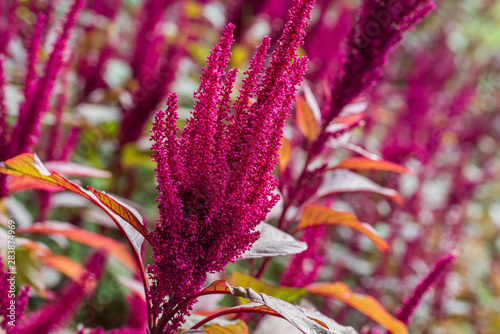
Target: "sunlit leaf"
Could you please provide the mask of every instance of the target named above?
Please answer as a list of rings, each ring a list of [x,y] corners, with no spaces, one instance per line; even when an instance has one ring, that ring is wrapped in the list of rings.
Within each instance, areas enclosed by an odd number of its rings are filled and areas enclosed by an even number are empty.
[[[212,319],[227,314],[249,312],[254,312],[282,317],[304,333],[335,334],[357,334],[352,328],[339,325],[335,328],[330,328],[322,321],[313,317],[308,316],[305,311],[300,308],[280,299],[261,293],[257,293],[252,289],[232,286],[223,280],[217,280],[208,287],[196,294],[196,298],[204,295],[217,293],[226,294],[231,294],[238,297],[244,298],[253,302],[244,305],[226,309],[210,316],[197,324],[199,326]]]
[[[260,313],[275,315],[278,314],[304,333],[322,333],[327,334],[331,333],[336,334],[352,334],[357,333],[352,328],[339,325],[336,329],[330,328],[322,321],[312,317],[309,317],[301,308],[279,299],[261,293],[257,293],[250,288],[235,287],[230,286],[231,293],[236,296],[244,298],[253,301],[254,303],[244,305],[245,308],[257,309]],[[230,312],[228,309],[223,312]]]
[[[85,177],[94,177],[107,178],[111,176],[110,172],[64,161],[50,161],[43,164],[50,173],[56,173],[64,176]],[[46,182],[35,179],[31,177],[17,176],[12,176],[8,178],[7,186],[9,193],[17,192],[29,189],[37,189],[52,192],[64,190],[60,186],[48,184]]]
[[[339,169],[364,170],[374,170],[389,171],[393,172],[402,173],[414,174],[415,173],[402,166],[388,161],[382,160],[374,160],[363,157],[352,157],[344,160],[334,167],[330,168],[330,170]]]
[[[40,272],[40,267],[41,265],[40,260],[33,250],[28,249],[23,247],[18,247],[16,250],[16,268],[17,272],[16,277],[16,284],[24,285],[28,284],[43,298],[47,299],[49,296],[48,290],[47,290],[44,282]]]
[[[268,284],[251,276],[236,271],[231,274],[231,283],[235,285],[248,287],[260,292],[288,302],[294,302],[297,298],[305,296],[307,294],[307,290],[300,288],[295,288],[280,286],[276,286]]]
[[[27,228],[18,228],[16,233],[31,233],[53,235],[61,235],[73,241],[87,245],[96,249],[101,249],[106,251],[113,255],[117,258],[131,270],[135,272],[136,267],[135,262],[126,245],[105,236],[82,229],[70,224],[61,222],[47,222],[43,223],[36,223]]]
[[[322,184],[316,193],[310,200],[330,195],[331,194],[351,192],[366,192],[379,194],[387,197],[399,204],[403,204],[403,200],[400,194],[395,190],[382,187],[370,180],[356,173],[346,170],[341,169],[332,171],[325,174]]]
[[[45,168],[50,172],[59,174],[63,176],[86,177],[109,178],[112,176],[110,172],[105,170],[98,169],[74,163],[65,161],[49,161],[44,163]]]
[[[249,334],[249,330],[248,326],[245,322],[241,320],[237,320],[236,323],[231,324],[224,326],[218,324],[214,324],[203,328],[203,330],[210,334]]]
[[[197,295],[201,295],[210,294],[216,292],[221,293],[230,294],[231,292],[229,285],[225,280],[217,280],[213,282],[209,285],[209,286],[200,291]]]
[[[245,259],[265,257],[270,257],[282,255],[297,254],[307,250],[307,244],[297,240],[290,235],[262,221],[257,227],[256,230],[260,232],[260,237],[252,246],[252,248],[243,254],[239,259]]]
[[[285,137],[284,136],[281,140],[282,145],[279,151],[278,161],[278,165],[281,172],[283,172],[286,168],[287,167],[291,157],[292,146],[289,140]]]
[[[373,297],[354,293],[350,289],[347,285],[341,282],[337,282],[333,283],[326,283],[314,284],[305,288],[311,293],[338,300],[365,314],[376,322],[388,329],[392,334],[408,334],[408,330],[405,324],[393,316],[376,300]]]
[[[44,264],[49,266],[55,269],[71,278],[76,281],[80,281],[84,272],[84,270],[81,264],[71,259],[66,256],[55,254],[48,254],[46,255],[40,255],[40,259]]]
[[[125,235],[128,240],[133,247],[137,261],[142,264],[142,260],[140,254],[142,244],[147,235],[147,231],[142,222],[142,217],[137,213],[111,197],[101,192],[87,190],[57,174],[49,172],[36,155],[32,153],[25,153],[8,160],[0,164],[0,172],[10,175],[19,176],[30,177],[36,180],[44,182],[50,185],[59,186],[76,193],[84,197],[104,210],[113,220]]]
[[[7,181],[7,189],[9,193],[13,193],[22,191],[30,189],[34,189],[43,190],[49,192],[57,192],[65,189],[58,186],[48,184],[42,181],[41,181],[27,177],[22,177],[10,176]]]
[[[358,231],[364,234],[371,239],[374,243],[381,251],[385,251],[389,250],[389,246],[387,242],[379,236],[377,232],[368,224],[360,222],[354,214],[349,212],[342,212],[330,209],[330,208],[315,204],[311,204],[306,207],[298,224],[297,229],[302,229],[314,226],[325,225],[336,225],[348,227]]]
[[[305,137],[312,141],[317,137],[320,131],[320,125],[313,112],[305,100],[301,97],[297,95],[296,110],[296,120],[299,127],[301,131]]]
[[[89,190],[108,208],[114,213],[118,215],[138,230],[142,235],[146,236],[148,232],[138,217],[140,217],[139,213],[129,206],[110,195],[99,191],[89,187]]]
[[[358,123],[365,118],[365,113],[363,112],[359,113],[353,114],[350,115],[344,116],[339,117],[334,120],[334,123],[341,124],[348,126],[352,126],[357,123]]]
[[[303,81],[302,86],[303,91],[305,99],[315,118],[318,122],[320,121],[321,117],[321,111],[316,98],[309,85],[307,81]]]
[[[151,159],[149,151],[143,151],[138,148],[136,142],[132,143],[124,144],[121,148],[122,155],[120,161],[123,166],[128,168],[131,167],[139,167],[137,166],[145,167],[153,169],[155,168],[155,163]]]

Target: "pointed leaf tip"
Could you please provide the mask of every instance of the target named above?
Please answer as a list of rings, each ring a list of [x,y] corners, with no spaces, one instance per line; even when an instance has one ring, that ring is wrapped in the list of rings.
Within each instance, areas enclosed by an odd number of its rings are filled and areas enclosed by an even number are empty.
[[[354,293],[345,283],[339,282],[334,283],[321,283],[308,286],[306,289],[311,293],[338,300],[350,306],[366,315],[389,330],[392,334],[409,334],[408,330],[405,324],[389,313],[374,297]]]
[[[314,204],[310,204],[305,209],[297,227],[298,230],[314,226],[327,225],[335,225],[348,227],[364,234],[382,251],[388,251],[390,247],[388,243],[382,238],[378,234],[373,227],[365,223],[360,222],[354,214],[349,212],[343,212],[334,210],[327,207]]]
[[[415,172],[412,171],[403,166],[388,161],[382,160],[375,160],[364,157],[352,157],[342,161],[337,165],[328,170],[340,169],[363,170],[376,170],[393,172],[411,174],[415,175]]]

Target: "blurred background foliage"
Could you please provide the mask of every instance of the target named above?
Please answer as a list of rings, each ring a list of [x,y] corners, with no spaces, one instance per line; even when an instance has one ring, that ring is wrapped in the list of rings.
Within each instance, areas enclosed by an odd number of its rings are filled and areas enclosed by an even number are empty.
[[[439,0],[435,11],[404,39],[403,43],[391,56],[382,81],[363,98],[366,116],[365,125],[354,130],[350,141],[417,172],[417,176],[375,172],[365,174],[385,186],[398,189],[406,200],[402,207],[382,198],[360,193],[341,195],[336,200],[349,206],[361,219],[374,225],[378,232],[390,241],[391,251],[385,255],[375,251],[373,246],[346,229],[330,230],[325,246],[330,255],[319,277],[322,281],[334,279],[348,283],[356,291],[372,295],[393,312],[441,253],[453,248],[459,255],[451,270],[433,292],[427,294],[410,327],[411,333],[500,333],[500,327],[500,152],[500,0]],[[58,89],[68,95],[62,122],[64,130],[78,129],[78,137],[70,161],[111,171],[113,178],[86,178],[83,182],[97,189],[105,189],[135,203],[150,225],[157,215],[155,180],[149,142],[150,117],[142,126],[140,137],[125,143],[119,141],[125,109],[134,104],[134,95],[147,81],[140,82],[130,60],[136,52],[142,1],[123,0],[114,17],[94,9],[102,5],[110,10],[119,2],[88,0],[72,40],[75,47],[66,51],[70,64],[63,75],[68,84],[60,83]],[[275,11],[264,6],[274,1],[178,1],[162,13],[164,21],[159,27],[158,54],[175,47],[181,49],[175,78],[166,91],[175,91],[179,95],[180,129],[195,101],[192,94],[197,89],[202,67],[210,50],[218,41],[222,27],[233,18],[237,27],[231,65],[243,71],[263,35],[275,37],[282,27],[286,10],[293,1],[275,1]],[[88,326],[117,327],[127,320],[126,289],[117,283],[120,276],[133,277],[112,259],[94,297],[88,300],[77,320]],[[14,13],[22,21],[20,35],[9,44],[10,57],[5,65],[8,82],[6,92],[11,122],[15,119],[21,97],[25,44],[36,18],[35,12],[48,9],[48,1],[26,1]],[[49,211],[42,215],[45,220],[63,221],[118,239],[119,232],[109,228],[108,218],[72,194],[51,194]],[[40,264],[35,254],[26,249],[17,252],[27,277],[19,277],[18,284],[29,283],[37,287],[36,297],[30,300],[34,309],[44,300],[43,291],[59,285],[65,278],[55,271]],[[2,210],[8,210],[21,228],[39,220],[43,194],[35,190],[16,194],[2,204]],[[334,75],[341,58],[340,50],[328,65],[312,57],[307,80],[320,102],[323,97],[325,79]],[[34,240],[44,242],[55,253],[63,253],[81,264],[90,247],[72,242],[68,244],[54,236],[32,236]],[[420,97],[432,112],[421,118],[408,116],[410,79],[420,75],[419,82],[429,90]],[[324,307],[333,310],[335,320],[358,329],[374,323],[340,303]],[[426,148],[433,145],[439,147],[430,155],[414,150],[394,157],[394,150],[383,151],[398,137],[411,137]],[[441,112],[463,86],[475,89],[461,117],[450,118]],[[330,25],[338,24],[342,8],[353,21],[360,1],[330,1],[325,21]],[[41,156],[51,144],[49,130],[55,120],[55,111],[50,109],[43,121],[44,131],[35,152]],[[58,18],[68,9],[70,1],[56,1],[45,43],[47,48],[53,40]],[[264,277],[269,282],[276,283],[288,260],[276,259]],[[91,91],[86,90],[92,82],[92,65],[100,64],[108,47],[109,51],[98,72],[99,81]],[[228,271],[248,270],[248,264],[243,263],[229,266]],[[311,27],[315,26],[319,14],[317,9],[313,14]],[[347,156],[347,152],[336,152],[335,159]],[[158,66],[152,63],[145,71],[156,71]],[[433,140],[434,129],[443,129]],[[301,52],[306,55],[308,38]],[[158,100],[162,108],[165,94]],[[322,66],[329,70],[318,74]],[[40,51],[41,60],[48,55]],[[82,64],[92,64],[86,70]]]

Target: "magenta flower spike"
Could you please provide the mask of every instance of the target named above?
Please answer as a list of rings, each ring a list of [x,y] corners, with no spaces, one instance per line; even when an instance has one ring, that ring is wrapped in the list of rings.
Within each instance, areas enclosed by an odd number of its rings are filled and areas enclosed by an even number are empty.
[[[5,102],[5,92],[6,80],[4,70],[4,62],[5,58],[4,55],[0,54],[0,136],[3,140],[0,143],[0,158],[5,159],[7,153],[8,147],[7,143],[11,141],[11,129],[7,121],[8,111]],[[0,177],[0,198],[4,197],[7,193],[6,184],[7,177],[3,173]]]
[[[424,279],[418,284],[413,292],[412,296],[406,299],[401,307],[397,312],[397,318],[406,324],[410,322],[411,317],[415,311],[423,297],[426,292],[436,283],[438,279],[449,267],[453,259],[457,258],[457,254],[451,253],[445,256],[438,261]]]
[[[68,13],[60,35],[56,42],[45,67],[44,76],[37,81],[33,88],[28,90],[29,94],[27,99],[20,109],[18,121],[13,133],[13,138],[12,146],[9,157],[18,154],[26,152],[35,144],[39,134],[40,123],[43,116],[48,109],[50,104],[50,99],[54,90],[57,77],[63,65],[63,53],[75,24],[77,16],[84,2],[83,0],[76,0],[73,4]],[[33,45],[36,42],[32,41]]]
[[[235,69],[227,70],[234,26],[230,23],[224,31],[220,43],[213,48],[201,77],[200,89],[194,93],[197,103],[180,138],[176,138],[177,98],[175,94],[169,95],[166,111],[158,111],[152,128],[153,159],[157,164],[158,199],[160,216],[150,237],[155,262],[149,269],[152,284],[150,292],[154,318],[162,313],[168,317],[176,305],[175,314],[164,327],[159,328],[161,333],[175,333],[195,300],[183,304],[185,299],[198,291],[205,282],[207,273],[220,271],[250,247],[259,235],[253,230],[265,217],[277,200],[277,195],[273,194],[277,182],[272,175],[276,162],[284,125],[296,93],[296,86],[300,83],[305,72],[306,58],[297,56],[296,51],[303,39],[304,32],[314,0],[302,0],[289,13],[289,20],[271,58],[270,65],[264,70],[263,62],[269,47],[269,39],[265,38],[251,61],[237,99],[232,103],[230,97],[237,73]]]
[[[7,121],[7,114],[8,114],[5,102],[5,92],[6,80],[4,70],[4,59],[5,61],[4,55],[0,55],[0,138],[4,139],[0,142],[0,157],[4,158],[4,151],[6,146],[5,144],[9,137],[9,129]],[[1,180],[1,175],[0,178]]]
[[[80,283],[74,282],[69,282],[63,287],[61,295],[57,300],[32,313],[27,315],[22,321],[18,323],[7,332],[10,334],[45,334],[52,333],[66,323],[74,314],[77,310],[85,296],[87,295],[89,286],[93,282],[97,282],[102,275],[105,265],[106,258],[104,252],[97,252],[92,254],[86,264],[86,270]]]
[[[8,1],[4,0],[0,2],[0,54],[7,54],[7,47],[11,38],[15,33],[17,31],[16,16],[15,12],[18,7],[18,1]]]
[[[331,100],[328,107],[323,110],[322,120],[323,132],[333,119],[339,115],[343,108],[361,94],[373,86],[380,78],[382,74],[382,69],[386,64],[390,53],[401,41],[404,34],[430,12],[434,7],[433,0],[408,0],[398,1],[364,0],[357,20],[349,35],[343,63],[331,86]],[[317,150],[326,138],[324,134],[318,140],[316,146]]]
[[[120,143],[119,147],[136,140],[140,137],[144,126],[165,96],[170,84],[174,81],[179,60],[184,49],[177,44],[166,45],[164,39],[158,28],[163,21],[164,13],[178,1],[172,0],[148,0],[144,2],[140,20],[140,25],[136,39],[135,49],[130,64],[139,87],[134,94],[134,104],[129,108],[125,110],[119,137]]]
[[[38,61],[38,55],[37,57],[42,40],[42,34],[46,24],[47,18],[45,14],[42,13],[38,15],[36,23],[34,26],[29,46],[27,58],[27,70],[25,82],[25,100],[28,101],[33,90],[35,83],[37,75],[36,74],[36,68]]]
[[[324,242],[322,242],[321,238],[326,232],[325,226],[320,226],[307,229],[301,239],[308,244],[307,250],[295,255],[284,273],[281,280],[281,284],[285,286],[301,288],[313,283],[317,280],[322,266],[325,260],[325,256],[327,253]]]

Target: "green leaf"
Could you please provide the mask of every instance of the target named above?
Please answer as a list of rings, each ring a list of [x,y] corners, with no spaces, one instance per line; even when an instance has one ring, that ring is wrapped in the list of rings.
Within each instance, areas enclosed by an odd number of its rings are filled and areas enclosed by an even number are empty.
[[[268,284],[249,275],[244,274],[239,272],[234,272],[231,277],[231,282],[235,285],[242,286],[246,286],[251,288],[255,290],[280,299],[288,302],[292,302],[299,298],[304,296],[308,294],[307,290],[302,288],[295,288],[279,286],[275,286]]]

